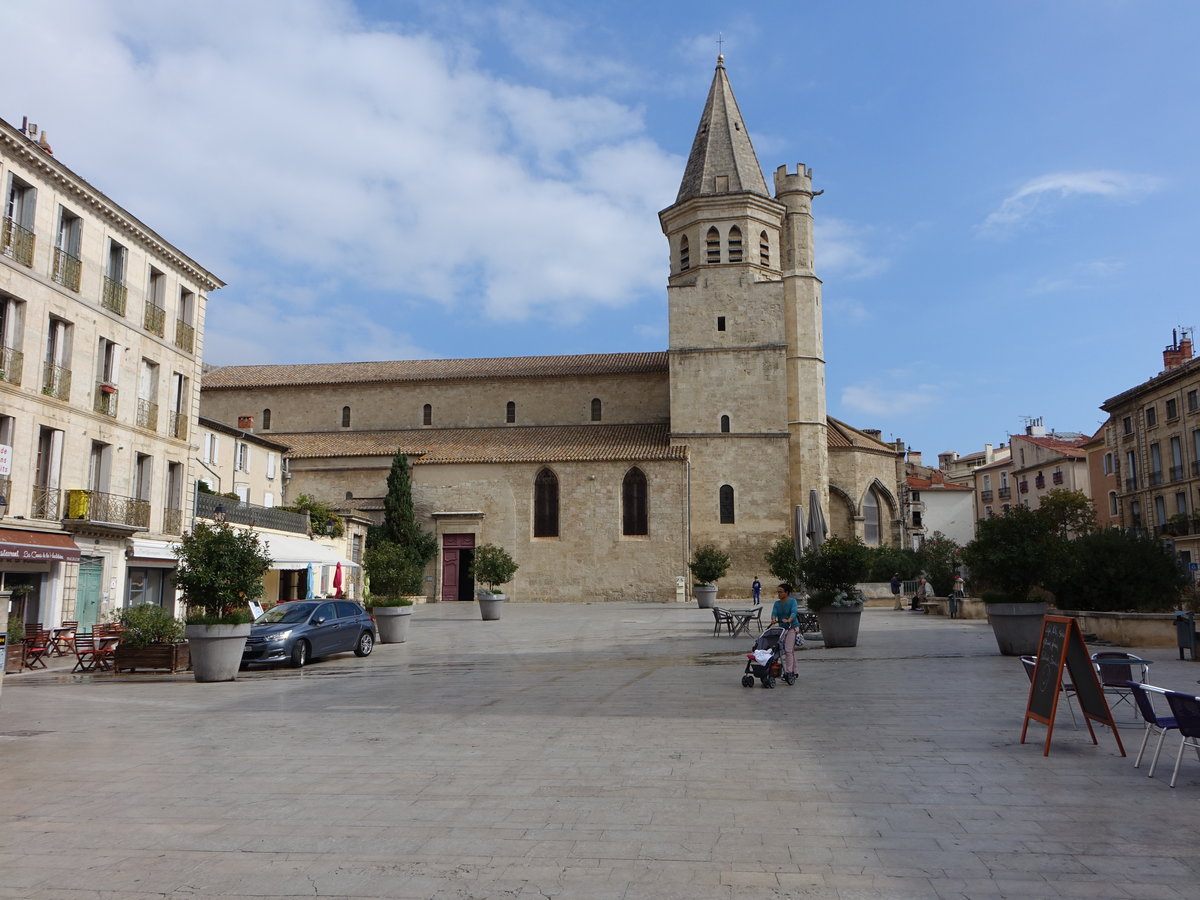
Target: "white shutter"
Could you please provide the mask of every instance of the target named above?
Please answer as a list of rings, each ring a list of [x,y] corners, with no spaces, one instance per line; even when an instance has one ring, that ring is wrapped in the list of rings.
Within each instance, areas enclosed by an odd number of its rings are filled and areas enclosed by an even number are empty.
[[[273,493],[267,492],[264,494],[263,505],[266,508],[272,508],[274,505],[274,497]]]
[[[277,454],[269,451],[267,461],[266,477],[272,479],[276,477],[277,459]]]
[[[251,448],[248,444],[243,446],[244,451],[243,456],[243,471],[249,473],[250,471],[250,466]]]
[[[245,503],[249,503],[250,497],[250,487],[247,485],[237,485],[235,490],[240,502]]]

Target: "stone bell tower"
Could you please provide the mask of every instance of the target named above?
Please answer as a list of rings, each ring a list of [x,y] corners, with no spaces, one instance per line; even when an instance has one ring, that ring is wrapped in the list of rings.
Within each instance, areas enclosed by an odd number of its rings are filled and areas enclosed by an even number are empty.
[[[819,282],[813,271],[811,198],[811,171],[802,166],[792,175],[783,166],[775,173],[775,197],[771,197],[720,56],[675,204],[660,213],[660,222],[670,245],[671,270],[668,283],[670,396],[672,441],[689,447],[691,544],[716,543],[735,559],[728,579],[746,581],[763,570],[762,551],[779,535],[789,534],[792,506],[807,503],[808,491],[815,488],[826,509],[828,498],[824,365]]]

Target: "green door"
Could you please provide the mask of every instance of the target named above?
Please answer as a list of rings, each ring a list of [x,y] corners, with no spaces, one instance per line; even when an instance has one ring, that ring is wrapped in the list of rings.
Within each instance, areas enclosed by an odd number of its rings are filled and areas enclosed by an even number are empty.
[[[90,631],[97,621],[98,609],[100,600],[103,568],[103,557],[82,557],[79,564],[76,607],[79,631]]]

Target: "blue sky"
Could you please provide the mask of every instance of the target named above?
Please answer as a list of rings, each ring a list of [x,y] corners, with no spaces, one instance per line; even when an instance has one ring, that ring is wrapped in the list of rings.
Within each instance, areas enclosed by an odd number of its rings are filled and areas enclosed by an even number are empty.
[[[665,350],[667,249],[656,214],[673,201],[712,75],[720,32],[730,78],[765,172],[802,161],[816,172],[817,271],[823,278],[830,414],[921,450],[970,452],[1022,429],[1024,416],[1041,416],[1050,429],[1091,432],[1102,422],[1099,402],[1157,373],[1173,326],[1191,327],[1197,277],[1198,125],[1200,3],[1159,0],[825,0],[729,3],[414,2],[314,0],[41,0],[0,6],[8,73],[0,99],[0,117],[19,124],[24,114],[45,129],[58,157],[229,283],[210,298],[206,360],[214,365]]]

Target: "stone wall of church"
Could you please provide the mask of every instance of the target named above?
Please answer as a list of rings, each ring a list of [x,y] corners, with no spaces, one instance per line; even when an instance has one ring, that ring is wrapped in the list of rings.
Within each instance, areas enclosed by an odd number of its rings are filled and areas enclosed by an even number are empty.
[[[559,462],[548,465],[559,480],[559,538],[533,538],[533,484],[542,463],[414,465],[413,469],[414,504],[423,527],[434,533],[474,533],[477,544],[492,543],[506,548],[521,567],[506,591],[516,601],[639,600],[674,600],[676,576],[686,575],[687,499],[687,466],[682,462]],[[357,496],[380,497],[384,492],[390,458],[377,457],[368,459],[295,460],[291,494],[304,492],[331,499],[350,489]],[[631,466],[637,465],[647,477],[649,535],[634,537],[622,535],[622,483]],[[427,572],[436,579],[431,593],[441,596],[441,558]]]
[[[830,476],[830,506],[828,514],[830,533],[842,537],[864,537],[862,513],[863,501],[872,484],[876,486],[880,507],[882,542],[891,545],[900,543],[899,520],[901,516],[900,501],[898,494],[899,480],[903,475],[903,462],[898,463],[895,453],[876,452],[858,448],[831,448],[828,455]]]
[[[252,415],[260,433],[402,429],[423,428],[425,403],[430,405],[432,427],[483,427],[505,425],[508,401],[515,404],[515,425],[574,425],[591,423],[592,399],[601,400],[601,422],[606,424],[663,423],[670,421],[668,377],[665,372],[609,376],[342,384],[203,391],[202,415],[235,426],[239,416]],[[271,429],[262,429],[262,410],[271,410]],[[344,406],[350,408],[350,428],[342,427]]]

